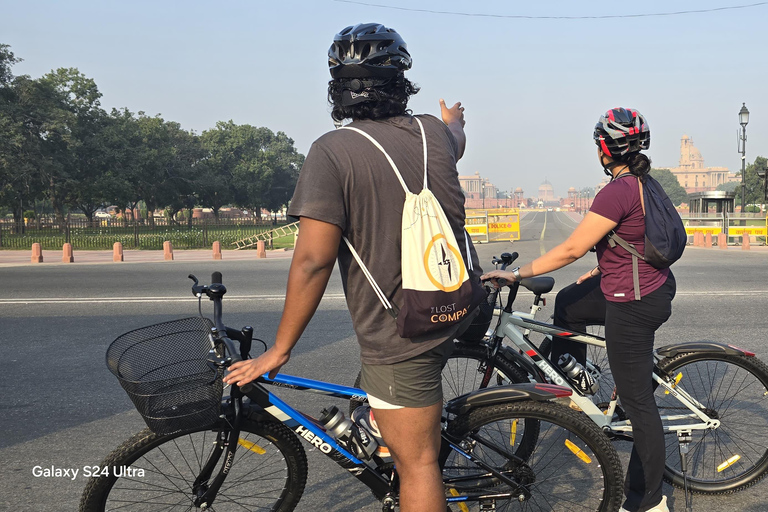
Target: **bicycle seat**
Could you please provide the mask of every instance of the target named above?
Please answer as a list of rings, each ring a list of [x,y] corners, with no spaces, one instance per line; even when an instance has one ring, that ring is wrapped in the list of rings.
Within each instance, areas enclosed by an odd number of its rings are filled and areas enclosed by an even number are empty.
[[[520,281],[520,284],[532,292],[536,295],[541,295],[549,292],[553,289],[555,282],[554,278],[550,277],[533,277],[529,278],[525,278]]]

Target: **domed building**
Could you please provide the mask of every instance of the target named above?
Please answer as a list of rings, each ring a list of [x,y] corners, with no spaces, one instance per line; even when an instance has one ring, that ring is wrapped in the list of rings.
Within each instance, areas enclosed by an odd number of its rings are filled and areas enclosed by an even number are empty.
[[[669,169],[688,193],[716,190],[718,185],[738,180],[737,174],[731,172],[725,167],[705,167],[702,153],[694,146],[692,137],[683,134],[681,139],[679,167]]]
[[[556,201],[554,193],[554,189],[551,183],[546,180],[539,186],[538,191],[538,200],[545,204],[550,203]]]

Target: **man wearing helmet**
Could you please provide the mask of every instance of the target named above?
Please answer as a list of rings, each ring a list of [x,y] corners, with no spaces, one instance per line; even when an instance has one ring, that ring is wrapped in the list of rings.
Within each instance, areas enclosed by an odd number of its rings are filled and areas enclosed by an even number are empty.
[[[371,142],[352,130],[336,130],[319,137],[307,155],[288,213],[300,219],[300,231],[289,274],[285,306],[274,345],[259,358],[234,364],[225,381],[244,384],[267,372],[273,375],[288,361],[292,349],[318,306],[337,258],[351,318],[362,353],[361,387],[367,392],[381,434],[394,459],[400,479],[400,506],[402,511],[445,512],[445,492],[438,463],[442,402],[441,367],[452,348],[457,326],[446,327],[415,338],[399,337],[395,321],[382,307],[377,296],[341,238],[349,239],[390,302],[402,305],[401,266],[401,229],[404,194],[387,159]],[[408,99],[419,89],[403,75],[413,64],[405,43],[396,31],[378,24],[361,24],[345,28],[335,37],[327,55],[332,79],[327,87],[332,117],[337,126],[350,119],[352,126],[372,136],[391,157],[410,191],[421,190],[424,177],[424,149],[419,124],[407,108]],[[428,152],[429,188],[438,199],[458,240],[464,237],[464,201],[455,164],[463,155],[465,143],[463,109],[459,103],[450,108],[440,99],[442,121],[430,115],[419,115]],[[465,261],[470,257],[476,270],[480,268],[472,244],[459,244]]]
[[[635,109],[615,108],[601,116],[592,133],[600,163],[611,182],[598,193],[588,213],[567,240],[531,263],[509,271],[494,270],[484,275],[483,280],[503,278],[513,281],[557,270],[582,257],[593,247],[597,249],[598,266],[578,279],[576,287],[586,286],[581,300],[598,300],[591,286],[579,284],[600,274],[600,293],[605,301],[605,328],[606,348],[610,365],[622,406],[632,423],[634,442],[625,483],[626,499],[621,510],[625,512],[668,512],[666,497],[662,496],[662,482],[665,458],[665,444],[662,424],[654,397],[652,375],[655,332],[671,315],[671,303],[676,291],[675,279],[668,268],[658,269],[639,258],[634,269],[632,254],[620,247],[611,248],[606,235],[613,232],[634,246],[643,255],[645,240],[645,222],[641,188],[650,170],[650,159],[640,151],[650,147],[650,132],[645,118]],[[553,354],[568,351],[573,347],[556,347],[556,340],[553,344]],[[582,349],[571,353],[584,363],[585,355]]]

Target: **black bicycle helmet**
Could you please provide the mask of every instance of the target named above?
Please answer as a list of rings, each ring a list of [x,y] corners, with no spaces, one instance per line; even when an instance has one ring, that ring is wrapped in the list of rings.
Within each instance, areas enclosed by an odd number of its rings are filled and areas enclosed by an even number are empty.
[[[328,54],[330,73],[333,78],[392,78],[400,72],[410,69],[412,64],[412,59],[407,50],[407,45],[396,31],[380,24],[366,23],[347,27],[335,35],[333,43],[329,49]]]
[[[610,110],[601,116],[595,127],[593,137],[595,142],[607,156],[616,159],[632,152],[637,152],[641,150],[647,150],[650,146],[650,130],[644,117],[637,110],[618,107]]]

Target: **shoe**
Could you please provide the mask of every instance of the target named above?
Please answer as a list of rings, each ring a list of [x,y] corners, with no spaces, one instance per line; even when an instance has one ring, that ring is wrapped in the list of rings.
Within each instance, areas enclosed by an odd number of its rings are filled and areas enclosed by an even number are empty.
[[[390,451],[385,444],[373,415],[372,409],[367,405],[362,405],[354,410],[352,414],[352,421],[366,429],[375,439],[378,445],[375,454],[380,457],[385,458],[391,457]]]
[[[658,505],[653,508],[648,510],[647,512],[670,512],[668,507],[667,506],[666,501],[667,503],[667,497],[663,496],[661,501]],[[622,507],[619,512],[629,512],[624,508]]]

